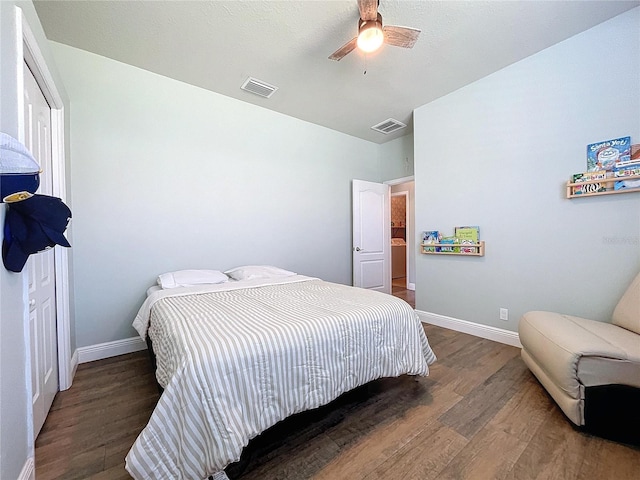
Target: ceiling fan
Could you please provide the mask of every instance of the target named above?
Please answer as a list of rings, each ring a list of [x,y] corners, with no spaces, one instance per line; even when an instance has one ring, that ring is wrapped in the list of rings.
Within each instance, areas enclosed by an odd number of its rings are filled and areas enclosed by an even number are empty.
[[[395,46],[406,48],[412,48],[417,40],[421,30],[414,28],[389,25],[382,27],[382,16],[378,12],[379,0],[358,0],[358,5],[360,14],[360,18],[358,22],[358,35],[340,48],[327,58],[338,61],[352,51],[357,47],[366,53],[370,53],[376,50],[384,43]]]

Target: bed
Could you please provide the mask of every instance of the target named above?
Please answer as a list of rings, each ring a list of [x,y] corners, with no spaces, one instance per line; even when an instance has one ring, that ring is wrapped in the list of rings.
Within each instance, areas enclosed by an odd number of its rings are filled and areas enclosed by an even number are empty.
[[[152,340],[157,364],[156,379],[164,390],[147,425],[140,434],[126,457],[126,469],[134,479],[225,479],[224,468],[239,459],[244,447],[250,440],[278,422],[294,414],[327,404],[342,394],[378,378],[404,375],[428,375],[429,367],[436,359],[415,311],[403,300],[377,292],[328,282],[294,273],[290,275],[245,279],[220,283],[151,290],[136,317],[134,326],[142,338]]]

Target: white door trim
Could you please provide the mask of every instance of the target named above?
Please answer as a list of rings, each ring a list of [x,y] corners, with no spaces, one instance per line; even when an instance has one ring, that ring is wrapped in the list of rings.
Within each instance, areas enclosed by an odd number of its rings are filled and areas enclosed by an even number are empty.
[[[415,194],[414,192],[413,200],[411,204],[412,215],[407,215],[406,235],[407,251],[407,289],[410,290],[415,291],[416,287],[414,283],[409,282],[410,272],[413,272],[414,279],[416,274],[416,264],[415,257],[413,263],[410,262],[410,256],[409,252],[415,252],[416,250],[415,244],[416,236],[414,221],[415,215]],[[403,184],[403,183],[414,182],[414,190],[415,192],[415,175],[385,181],[384,183],[393,186]],[[409,196],[407,196],[407,213],[409,208]],[[410,230],[414,235],[409,235]]]
[[[416,178],[412,175],[410,176],[404,177],[386,181],[382,183],[392,186],[416,180],[414,179]]]
[[[64,103],[32,31],[20,8],[16,7],[17,54],[16,64],[18,75],[17,79],[19,126],[19,141],[25,141],[24,97],[24,83],[22,63],[27,63],[51,108],[51,119],[53,195],[66,201],[66,178],[64,134]],[[57,331],[59,390],[65,390],[71,387],[74,368],[71,363],[70,306],[69,299],[69,260],[67,250],[63,248],[55,247]]]
[[[405,199],[405,252],[406,259],[405,264],[405,274],[406,284],[405,286],[408,290],[409,284],[409,276],[410,258],[410,254],[412,246],[409,241],[409,233],[411,230],[411,221],[409,213],[409,191],[403,190],[404,191],[395,192],[391,193],[391,197],[398,196],[403,196]],[[389,228],[392,230],[392,227]]]

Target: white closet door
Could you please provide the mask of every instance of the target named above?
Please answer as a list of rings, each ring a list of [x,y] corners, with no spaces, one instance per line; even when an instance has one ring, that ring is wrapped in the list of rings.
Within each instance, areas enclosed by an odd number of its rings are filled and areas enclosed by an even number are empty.
[[[55,266],[54,249],[49,250],[30,256],[26,266],[28,276],[32,382],[34,429],[34,438],[38,436],[58,389],[58,376],[55,281]],[[25,144],[41,167],[39,194],[52,195],[51,110],[42,92],[29,68],[24,63]]]

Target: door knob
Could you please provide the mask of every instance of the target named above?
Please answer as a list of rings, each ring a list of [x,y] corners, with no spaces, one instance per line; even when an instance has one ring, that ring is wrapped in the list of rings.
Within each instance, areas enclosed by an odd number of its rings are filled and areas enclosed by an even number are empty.
[[[355,247],[355,251],[359,252],[360,250],[361,252],[361,248],[359,247]]]
[[[34,299],[30,299],[29,302],[29,306],[30,308],[35,306],[36,304],[36,300]]]

